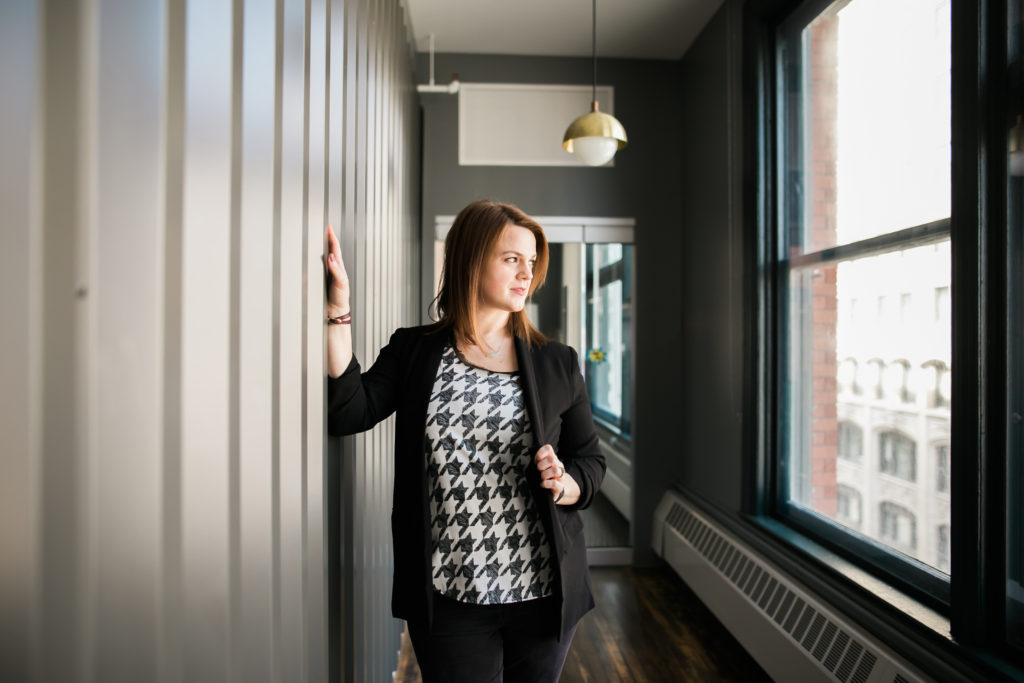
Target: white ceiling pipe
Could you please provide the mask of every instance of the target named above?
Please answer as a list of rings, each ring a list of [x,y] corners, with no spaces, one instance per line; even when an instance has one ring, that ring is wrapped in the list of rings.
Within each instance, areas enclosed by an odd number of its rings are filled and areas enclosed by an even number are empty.
[[[435,84],[434,75],[434,44],[435,36],[433,33],[429,35],[429,56],[430,64],[429,83],[426,85],[417,85],[417,91],[421,93],[442,93],[455,94],[458,92],[460,83],[456,76],[449,85],[439,85]]]

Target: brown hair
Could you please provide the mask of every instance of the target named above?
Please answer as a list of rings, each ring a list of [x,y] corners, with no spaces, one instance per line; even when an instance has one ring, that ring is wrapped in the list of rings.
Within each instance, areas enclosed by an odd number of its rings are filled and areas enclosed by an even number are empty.
[[[548,249],[546,237],[540,225],[515,206],[486,200],[478,200],[465,207],[457,216],[445,239],[444,256],[439,292],[433,303],[437,312],[440,328],[451,327],[457,337],[476,344],[475,314],[478,306],[481,276],[488,259],[505,229],[510,223],[528,229],[535,237],[537,254],[527,298],[544,283],[548,262]],[[507,329],[512,336],[524,339],[531,345],[542,346],[548,341],[530,322],[524,310],[510,313]]]

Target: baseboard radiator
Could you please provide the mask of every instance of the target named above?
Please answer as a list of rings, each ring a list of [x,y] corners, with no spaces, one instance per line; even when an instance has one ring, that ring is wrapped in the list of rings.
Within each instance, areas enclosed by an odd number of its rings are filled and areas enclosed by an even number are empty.
[[[771,677],[777,681],[839,681],[843,683],[907,683],[930,680],[878,641],[850,623],[814,598],[803,588],[707,517],[675,491],[668,491],[656,509],[652,539],[655,552],[668,562]]]

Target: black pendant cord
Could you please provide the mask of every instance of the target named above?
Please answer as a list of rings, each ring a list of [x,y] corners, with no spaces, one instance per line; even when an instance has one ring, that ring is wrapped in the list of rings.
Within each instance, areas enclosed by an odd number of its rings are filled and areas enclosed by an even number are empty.
[[[592,102],[596,103],[596,75],[597,71],[596,52],[596,0],[593,0],[592,5],[592,55],[593,69],[592,92]]]

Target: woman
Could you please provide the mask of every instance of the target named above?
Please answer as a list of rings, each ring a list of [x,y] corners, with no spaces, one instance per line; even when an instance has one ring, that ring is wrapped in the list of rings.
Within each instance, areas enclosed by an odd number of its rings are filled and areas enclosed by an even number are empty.
[[[397,330],[365,374],[353,356],[348,281],[337,240],[328,228],[328,424],[332,436],[363,431],[396,412],[393,520],[394,561],[393,616],[404,619],[425,681],[557,681],[578,620],[593,606],[579,509],[589,505],[600,486],[605,469],[575,351],[543,337],[526,318],[524,302],[543,281],[549,256],[542,227],[514,206],[478,200],[459,213],[447,237],[440,292],[435,302],[440,320],[433,325]]]

